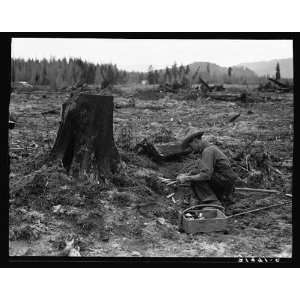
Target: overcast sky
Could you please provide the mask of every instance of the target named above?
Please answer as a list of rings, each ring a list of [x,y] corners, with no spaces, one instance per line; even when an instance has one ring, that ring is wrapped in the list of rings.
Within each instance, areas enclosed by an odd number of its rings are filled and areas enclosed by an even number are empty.
[[[40,59],[53,57],[58,58],[80,57],[84,60],[96,63],[112,63],[117,64],[119,68],[131,71],[147,71],[150,64],[155,68],[163,68],[176,62],[185,65],[197,61],[208,61],[226,67],[232,66],[240,63],[293,57],[292,40],[182,40],[148,40],[138,39],[134,40],[118,39],[85,39],[23,38],[16,38],[12,40],[12,57],[17,58],[36,58]]]

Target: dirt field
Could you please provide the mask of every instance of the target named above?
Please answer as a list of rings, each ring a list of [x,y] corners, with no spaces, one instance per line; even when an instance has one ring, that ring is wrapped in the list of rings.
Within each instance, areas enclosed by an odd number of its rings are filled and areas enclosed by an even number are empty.
[[[168,142],[180,136],[186,127],[196,127],[205,130],[204,137],[219,146],[235,164],[234,169],[242,179],[248,178],[248,186],[269,189],[275,189],[285,193],[292,193],[293,121],[293,94],[261,93],[254,92],[257,100],[252,103],[217,101],[205,96],[190,101],[188,93],[176,94],[134,90],[127,87],[119,87],[114,91],[115,103],[127,103],[129,94],[135,94],[136,107],[115,109],[114,116],[115,139],[124,164],[122,174],[116,175],[108,186],[103,187],[92,182],[79,182],[67,175],[61,166],[43,164],[54,142],[60,119],[60,107],[69,94],[40,91],[11,93],[10,110],[16,118],[16,128],[9,131],[10,157],[10,205],[9,256],[51,256],[74,255],[110,257],[120,256],[173,257],[235,257],[242,256],[291,257],[292,235],[292,210],[290,205],[230,219],[227,233],[217,233],[189,235],[178,231],[177,214],[185,197],[189,197],[189,190],[163,187],[155,178],[161,176],[172,178],[186,165],[193,161],[193,155],[186,157],[183,161],[158,165],[145,156],[138,155],[131,149],[146,136],[157,142]],[[235,203],[226,208],[226,215],[286,201],[285,195],[248,192],[234,192]],[[66,241],[74,239],[73,254],[66,248]],[[235,122],[229,123],[229,119],[238,112],[242,113]],[[174,190],[176,203],[165,197]],[[247,170],[246,159],[251,165],[252,173]],[[126,127],[126,137],[123,132]]]

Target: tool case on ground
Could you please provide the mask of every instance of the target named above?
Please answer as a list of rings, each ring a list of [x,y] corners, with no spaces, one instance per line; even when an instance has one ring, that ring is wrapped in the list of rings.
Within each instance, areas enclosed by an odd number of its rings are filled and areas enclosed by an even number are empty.
[[[227,226],[227,218],[224,212],[224,207],[217,205],[209,205],[201,204],[203,205],[198,205],[190,207],[186,209],[182,212],[180,212],[179,217],[179,228],[187,233],[192,234],[190,233],[208,232],[225,231]]]

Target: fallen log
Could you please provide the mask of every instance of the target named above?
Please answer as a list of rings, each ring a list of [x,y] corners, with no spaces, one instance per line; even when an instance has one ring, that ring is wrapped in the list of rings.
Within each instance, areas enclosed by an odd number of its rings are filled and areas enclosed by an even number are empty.
[[[175,160],[181,156],[191,153],[191,149],[183,149],[181,145],[181,144],[176,143],[156,144],[156,145],[150,142],[146,139],[143,140],[143,141],[136,145],[135,150],[136,150],[138,154],[144,154],[146,155],[153,160],[157,162]]]
[[[267,79],[276,85],[276,90],[283,92],[291,92],[293,90],[293,86],[286,84],[283,83],[278,81],[278,80],[271,78],[269,78]]]
[[[241,94],[239,93],[229,93],[215,92],[212,92],[208,93],[208,97],[209,96],[215,100],[226,101],[236,101],[241,100]]]
[[[258,97],[257,95],[251,95],[244,93],[230,93],[214,92],[210,92],[206,95],[212,98],[213,100],[222,101],[234,102],[237,101],[244,103],[263,102],[266,100],[262,97]]]
[[[271,78],[268,78],[268,80],[277,85],[283,88],[288,88],[290,87],[286,84],[284,84],[275,79]]]
[[[148,156],[155,161],[159,162],[164,161],[170,161],[178,159],[183,156],[191,153],[192,149],[189,146],[189,141],[196,137],[201,137],[204,133],[201,131],[196,131],[193,133],[191,133],[184,137],[182,140],[170,143],[166,143],[154,144],[146,139],[143,139],[140,143],[136,145],[135,150],[139,154],[144,154]]]

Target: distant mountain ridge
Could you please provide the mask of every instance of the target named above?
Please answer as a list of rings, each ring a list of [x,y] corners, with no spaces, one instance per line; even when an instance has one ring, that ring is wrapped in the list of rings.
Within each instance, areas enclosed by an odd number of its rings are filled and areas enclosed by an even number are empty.
[[[246,63],[241,63],[236,66],[243,66],[248,68],[252,70],[259,76],[268,76],[268,75],[273,77],[275,76],[275,72],[276,64],[279,63],[281,76],[283,78],[293,78],[293,58],[288,58],[284,59],[274,59],[267,61],[262,61]]]
[[[211,62],[195,62],[188,65],[190,69],[190,73],[193,75],[199,68],[199,75],[205,80],[211,80],[215,82],[221,81],[223,82],[229,80],[228,73],[228,67],[223,67]],[[246,81],[249,83],[253,82],[257,82],[258,78],[257,74],[252,70],[246,67],[242,66],[232,66],[232,70],[231,75],[232,80],[240,80],[241,82]]]
[[[190,70],[193,74],[200,66],[200,72],[207,72],[207,65],[209,65],[210,74],[213,75],[214,73],[220,75],[227,75],[228,73],[228,67],[223,67],[211,62],[196,62],[189,64]],[[243,76],[250,77],[256,77],[257,75],[254,71],[249,68],[242,66],[232,66],[232,74],[238,76],[245,75]]]

